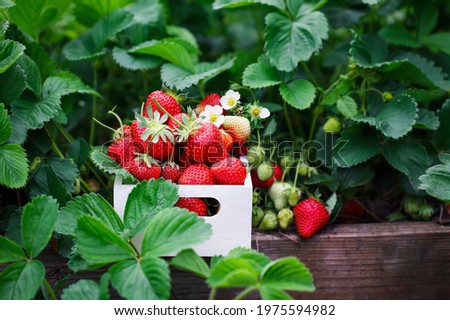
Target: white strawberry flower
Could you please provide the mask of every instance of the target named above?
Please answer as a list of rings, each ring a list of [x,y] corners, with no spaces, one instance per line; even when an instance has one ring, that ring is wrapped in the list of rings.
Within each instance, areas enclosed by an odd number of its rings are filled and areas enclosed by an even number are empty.
[[[255,105],[254,105],[250,107],[250,112],[252,120],[259,119],[257,118],[264,119],[270,116],[270,111],[266,108]]]
[[[204,122],[209,122],[213,123],[216,127],[220,127],[224,122],[224,117],[222,114],[223,110],[221,106],[214,106],[206,105],[204,111],[200,113],[199,117],[202,118]]]
[[[232,90],[228,90],[225,95],[226,96],[221,97],[220,102],[223,108],[223,109],[228,110],[236,106],[240,99],[240,93]]]

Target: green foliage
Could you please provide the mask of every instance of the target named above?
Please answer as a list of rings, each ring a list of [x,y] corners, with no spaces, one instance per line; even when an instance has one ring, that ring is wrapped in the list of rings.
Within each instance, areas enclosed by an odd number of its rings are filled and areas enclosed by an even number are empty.
[[[5,72],[8,68],[12,66],[15,61],[19,58],[25,49],[25,46],[15,41],[9,40],[2,40],[4,41],[0,41],[0,73],[1,73]]]
[[[280,86],[280,93],[283,98],[287,103],[296,108],[301,110],[309,108],[314,100],[315,96],[315,88],[309,81],[303,80],[295,80],[286,84],[282,83]]]
[[[419,177],[420,183],[419,188],[425,190],[429,194],[434,197],[443,201],[448,202],[450,201],[450,154],[440,154],[439,158],[442,163],[431,167],[427,169],[425,174]]]
[[[137,181],[128,171],[124,169],[115,161],[108,156],[101,148],[96,148],[91,153],[90,158],[95,165],[97,167],[106,173],[120,175],[125,179],[133,181]]]
[[[81,280],[71,285],[62,292],[61,298],[64,300],[105,300],[109,299],[109,290],[108,286],[110,277],[109,274],[104,274],[101,278],[99,284],[92,280]]]
[[[217,256],[212,259],[210,269],[192,250],[180,252],[178,256],[174,257],[171,262],[172,266],[178,269],[195,273],[202,277],[206,278],[208,284],[214,292],[218,289],[223,288],[246,288],[236,299],[240,299],[252,291],[258,290],[263,299],[280,299],[285,300],[293,298],[286,291],[314,291],[313,279],[309,271],[298,259],[291,257],[279,259],[271,262],[266,256],[253,250],[244,248],[235,248],[229,252],[228,256]]]

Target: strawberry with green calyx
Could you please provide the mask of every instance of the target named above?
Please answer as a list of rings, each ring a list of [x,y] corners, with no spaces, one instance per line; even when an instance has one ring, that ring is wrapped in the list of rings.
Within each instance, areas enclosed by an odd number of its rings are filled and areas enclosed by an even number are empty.
[[[382,96],[383,101],[387,102],[393,99],[393,96],[391,92],[384,92],[383,91]]]
[[[248,119],[243,117],[237,116],[228,116],[228,115],[224,117],[224,122],[222,126],[233,138],[235,142],[239,144],[243,144],[247,139],[250,135],[251,129],[250,123]]]
[[[270,198],[273,202],[276,210],[280,210],[288,206],[288,197],[287,199],[288,192],[292,186],[288,183],[275,181],[273,184],[270,188],[268,193]]]
[[[167,117],[167,115],[160,116],[159,112],[153,112],[150,110],[147,118],[139,114],[135,114],[136,119],[132,125],[132,134],[135,141],[145,146],[145,151],[154,158],[161,161],[167,160],[173,152],[175,145],[175,139],[172,130],[165,124]]]
[[[265,215],[263,210],[259,207],[253,207],[252,212],[252,226],[253,228],[257,228],[260,224],[264,216]]]
[[[333,117],[332,117],[328,119],[323,126],[323,128],[324,132],[328,133],[337,134],[342,130],[342,126],[340,122],[337,118]]]
[[[152,158],[146,154],[138,154],[136,158],[132,161],[130,166],[128,170],[134,177],[140,181],[148,180],[153,179],[158,179],[161,174],[161,168],[156,160]]]
[[[249,149],[247,155],[248,161],[250,166],[254,167],[258,167],[259,165],[263,163],[265,155],[265,150],[259,145],[255,146],[254,146]]]
[[[256,168],[258,178],[262,181],[266,181],[272,178],[274,172],[273,168],[270,163],[266,162],[264,162],[258,166],[257,169]]]
[[[180,97],[167,90],[166,89],[167,93],[159,90],[151,92],[146,100],[145,107],[142,113],[144,117],[148,117],[150,112],[148,111],[152,110],[153,112],[156,111],[163,113],[161,106],[164,108],[164,112],[168,112],[170,115],[174,116],[182,112],[182,108],[178,101]],[[157,103],[154,102],[157,101]]]
[[[208,167],[203,164],[193,164],[186,168],[183,172],[181,176],[178,181],[178,184],[183,185],[211,185],[215,184],[215,180],[211,171]]]
[[[218,184],[233,185],[243,185],[245,181],[247,174],[247,169],[243,163],[239,159],[232,157],[230,157],[219,161],[215,163],[211,166],[211,171],[213,175],[215,180]]]
[[[406,213],[413,217],[417,215],[419,211],[419,209],[421,202],[418,198],[411,197],[407,197],[404,201],[403,206]]]
[[[207,205],[204,200],[203,200],[199,198],[190,198],[180,197],[176,204],[175,205],[176,207],[183,208],[195,213],[199,216],[208,216],[208,209]]]
[[[294,215],[292,211],[288,208],[283,208],[285,209],[282,209],[278,212],[277,217],[280,228],[285,230],[286,229],[288,228],[291,223],[292,225]]]
[[[259,225],[259,230],[263,231],[267,231],[276,230],[278,227],[278,221],[277,216],[275,212],[271,210],[267,210],[264,215],[264,216]]]
[[[186,146],[186,151],[189,158],[194,161],[208,165],[212,164],[227,157],[226,151],[223,142],[219,129],[213,124],[209,122],[203,122],[200,126],[200,128],[190,134]]]
[[[305,239],[309,238],[325,227],[329,220],[330,216],[325,206],[315,198],[310,198],[300,202],[295,206],[293,210],[296,229],[299,236]]]

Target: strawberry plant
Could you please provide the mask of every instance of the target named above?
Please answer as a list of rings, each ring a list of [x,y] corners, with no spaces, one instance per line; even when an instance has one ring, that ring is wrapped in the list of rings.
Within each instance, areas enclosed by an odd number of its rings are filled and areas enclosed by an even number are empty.
[[[259,231],[293,233],[309,239],[332,223],[415,220],[431,221],[444,214],[450,200],[450,146],[449,15],[447,1],[387,0],[219,0],[201,1],[147,0],[94,1],[80,0],[0,0],[0,249],[0,263],[10,263],[0,274],[0,297],[33,298],[39,290],[44,298],[59,296],[62,282],[54,287],[45,281],[44,268],[37,257],[51,238],[61,255],[68,256],[71,270],[111,267],[99,282],[84,280],[65,289],[62,298],[107,298],[110,284],[125,298],[169,298],[168,264],[160,258],[168,249],[181,252],[169,264],[176,268],[183,269],[206,279],[214,298],[216,290],[228,287],[242,287],[242,297],[255,290],[264,298],[289,298],[286,290],[313,290],[311,277],[302,264],[290,257],[271,262],[260,253],[240,248],[225,256],[213,258],[209,265],[188,248],[206,239],[208,226],[186,210],[205,216],[217,214],[220,206],[207,198],[178,198],[175,185],[243,185],[249,173],[253,184],[252,226]],[[190,238],[178,233],[179,239],[155,238],[148,232],[146,245],[137,251],[129,240],[156,221],[163,224],[181,222],[180,215],[203,231]],[[136,184],[122,222],[111,205],[114,175],[122,175],[124,184]],[[153,208],[142,199],[145,192],[168,191],[164,205]],[[127,284],[124,273],[134,273],[144,285],[134,292]],[[164,239],[169,246],[164,250],[150,245]],[[289,274],[274,274],[280,268],[293,271]],[[242,162],[240,156],[247,156],[248,165]],[[149,275],[154,266],[158,276]]]

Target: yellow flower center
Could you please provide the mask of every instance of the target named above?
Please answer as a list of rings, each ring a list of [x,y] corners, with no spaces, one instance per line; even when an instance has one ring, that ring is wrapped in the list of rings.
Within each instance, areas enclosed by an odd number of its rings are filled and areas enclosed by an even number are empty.
[[[252,111],[252,115],[255,117],[258,117],[260,114],[260,109],[258,107],[254,107]]]
[[[210,122],[216,122],[218,118],[218,115],[216,114],[211,114],[210,117]]]
[[[227,104],[228,102],[228,106],[230,106],[230,107],[234,105],[235,105],[236,102],[234,98],[229,98]]]

